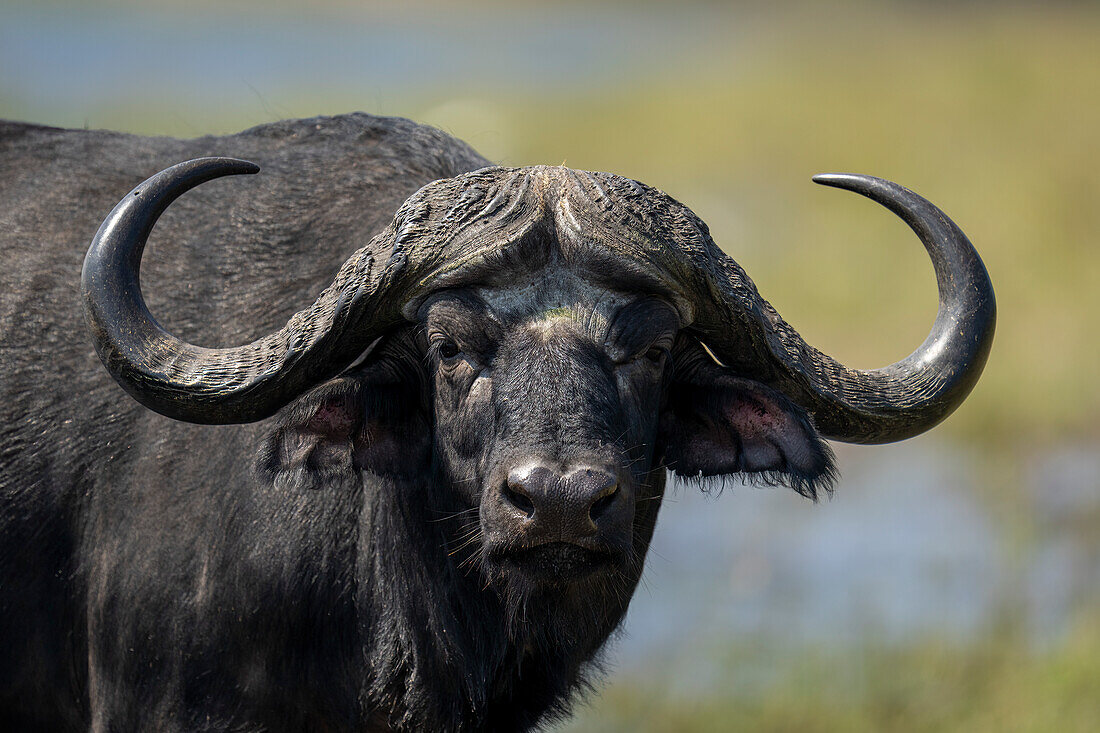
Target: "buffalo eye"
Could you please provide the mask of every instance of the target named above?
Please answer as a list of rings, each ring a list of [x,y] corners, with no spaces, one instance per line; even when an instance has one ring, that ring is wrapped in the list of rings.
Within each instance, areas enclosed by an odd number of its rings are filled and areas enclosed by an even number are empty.
[[[442,334],[435,334],[430,340],[432,350],[438,359],[442,371],[449,376],[456,376],[462,369],[462,365],[465,364],[477,371],[477,360],[454,339]]]
[[[437,352],[441,360],[448,363],[453,363],[461,353],[461,351],[456,343],[448,339],[441,341],[437,348]]]
[[[659,365],[663,363],[665,356],[670,352],[665,346],[657,346],[655,345],[647,350],[643,355],[646,360],[654,365]]]
[[[631,357],[627,361],[623,362],[624,365],[631,364],[637,365],[654,370],[661,368],[666,362],[666,356],[670,356],[669,345],[662,340],[656,343],[652,343],[649,347],[637,352]]]

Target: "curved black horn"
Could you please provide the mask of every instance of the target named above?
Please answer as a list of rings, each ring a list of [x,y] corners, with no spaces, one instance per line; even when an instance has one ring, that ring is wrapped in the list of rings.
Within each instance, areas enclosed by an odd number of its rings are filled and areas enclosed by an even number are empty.
[[[114,378],[143,405],[172,418],[199,423],[244,423],[267,417],[305,390],[340,371],[386,328],[401,320],[396,309],[380,310],[374,296],[380,289],[379,277],[372,274],[373,258],[363,249],[346,261],[334,282],[310,308],[294,315],[283,329],[242,347],[211,350],[186,343],[164,330],[150,314],[140,291],[139,268],[144,245],[157,219],[172,202],[188,190],[217,177],[256,172],[260,169],[252,163],[229,158],[200,158],[170,167],[140,184],[115,207],[96,233],[83,264],[82,285],[85,319],[100,358]]]
[[[908,357],[889,366],[873,370],[851,370],[807,344],[753,289],[748,299],[765,329],[761,333],[750,326],[750,342],[768,355],[760,377],[779,385],[812,413],[817,429],[825,436],[846,442],[883,443],[906,439],[927,430],[946,418],[966,397],[980,376],[992,343],[996,317],[994,292],[984,265],[966,236],[940,209],[908,189],[877,177],[849,174],[826,174],[813,177],[817,183],[857,192],[887,207],[905,221],[925,245],[934,266],[939,292],[939,311],[931,331],[921,346]],[[743,331],[709,335],[708,343],[726,363],[745,363]],[[746,302],[746,288],[742,279],[718,283],[727,303]]]

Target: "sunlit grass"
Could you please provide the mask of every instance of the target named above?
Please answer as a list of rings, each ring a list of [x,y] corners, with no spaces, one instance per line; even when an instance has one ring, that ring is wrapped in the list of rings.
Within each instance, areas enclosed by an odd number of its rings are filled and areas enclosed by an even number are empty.
[[[1008,631],[969,645],[933,640],[896,646],[870,643],[862,647],[838,649],[809,648],[781,651],[782,646],[745,644],[723,652],[728,658],[718,664],[724,673],[693,692],[676,691],[679,682],[652,671],[642,676],[620,673],[593,706],[580,709],[576,718],[560,730],[608,733],[615,731],[650,732],[787,731],[803,733],[955,731],[960,732],[1082,732],[1100,730],[1100,698],[1095,693],[1100,674],[1100,636],[1094,619],[1080,626],[1052,648],[1038,649]]]

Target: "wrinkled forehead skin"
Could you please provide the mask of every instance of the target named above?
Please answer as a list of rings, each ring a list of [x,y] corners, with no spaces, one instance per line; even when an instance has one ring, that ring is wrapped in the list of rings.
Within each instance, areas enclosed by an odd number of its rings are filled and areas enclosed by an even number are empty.
[[[392,257],[414,270],[407,273],[414,293],[403,306],[404,317],[413,321],[420,304],[432,293],[444,289],[469,286],[506,286],[551,264],[571,270],[584,279],[617,290],[660,295],[676,306],[683,326],[695,322],[701,291],[718,299],[708,274],[717,265],[725,262],[739,282],[751,284],[737,265],[719,253],[705,224],[683,205],[655,188],[619,176],[546,166],[519,168],[489,168],[429,184],[408,200],[395,217]]]

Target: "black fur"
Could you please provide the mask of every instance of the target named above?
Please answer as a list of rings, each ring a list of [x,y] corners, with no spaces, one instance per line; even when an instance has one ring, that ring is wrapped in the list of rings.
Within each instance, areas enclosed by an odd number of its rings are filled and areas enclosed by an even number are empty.
[[[750,404],[767,423],[792,427],[802,459],[750,468],[810,495],[832,476],[831,456],[802,410],[782,396],[707,363],[660,298],[640,297],[615,310],[607,327],[581,302],[575,327],[538,338],[531,321],[560,294],[551,283],[519,311],[497,312],[470,291],[451,291],[422,305],[419,323],[389,334],[358,364],[256,425],[203,427],[177,423],[142,409],[109,380],[83,333],[76,286],[87,241],[120,195],[158,169],[200,155],[232,155],[256,161],[266,172],[258,180],[209,183],[172,205],[154,234],[142,270],[150,309],[173,332],[204,345],[239,344],[280,325],[326,285],[345,255],[367,244],[411,193],[424,184],[488,164],[461,142],[404,120],[352,115],[269,124],[234,136],[183,141],[0,123],[0,730],[107,731],[523,730],[562,715],[598,669],[600,648],[620,623],[640,575],[665,485],[665,463],[688,474],[725,475],[746,469],[736,417]],[[622,470],[625,528],[599,537],[599,568],[568,581],[543,570],[590,556],[552,547],[522,572],[513,567],[524,545],[491,515],[505,467],[529,454],[607,463]],[[471,384],[491,371],[491,396],[471,399]],[[553,260],[545,253],[526,264],[532,278]],[[706,441],[726,447],[712,460],[696,449]]]

